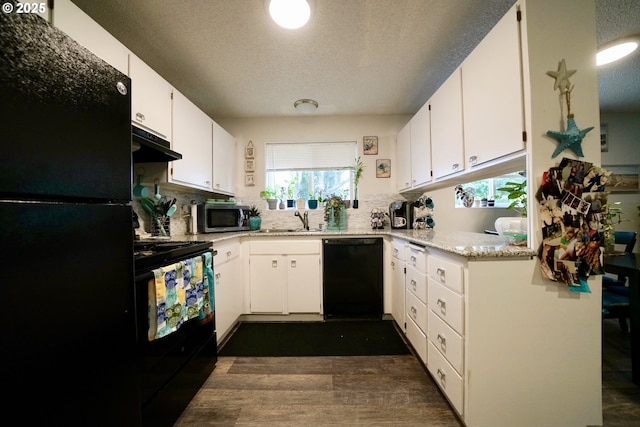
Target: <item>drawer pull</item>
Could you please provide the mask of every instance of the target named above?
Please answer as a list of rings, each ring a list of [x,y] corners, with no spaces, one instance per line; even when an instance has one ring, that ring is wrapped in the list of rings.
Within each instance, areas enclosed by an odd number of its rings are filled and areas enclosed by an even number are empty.
[[[277,268],[278,262],[277,260],[272,260],[272,268]]]
[[[459,168],[459,164],[458,163],[454,163],[452,166],[452,170],[457,170]]]
[[[216,280],[220,279],[221,275],[221,273],[217,273],[215,274],[215,278]]]
[[[415,256],[411,256],[410,261],[411,259],[411,263],[413,264],[414,267],[416,264],[416,260],[417,260]]]
[[[446,380],[446,375],[439,367],[437,370],[437,374],[439,378],[442,382],[445,382]]]
[[[470,165],[474,165],[476,164],[478,160],[477,156],[474,155],[469,157],[469,161]]]
[[[145,118],[144,114],[138,112],[137,114],[136,112],[136,119],[138,122],[142,122],[146,119]]]
[[[415,307],[411,306],[410,310],[412,314],[412,316],[415,320],[417,317],[417,309]]]
[[[446,338],[440,334],[438,334],[437,337],[437,339],[441,345],[445,345],[446,343]]]
[[[440,279],[441,282],[446,282],[446,272],[445,270],[441,268],[437,268],[436,273]]]
[[[228,258],[231,257],[232,253],[231,251],[227,251],[226,255],[227,255]]]
[[[416,281],[412,279],[410,283],[411,283],[411,287],[412,286],[414,291],[418,290],[417,289],[417,285]]]
[[[296,268],[296,260],[294,259],[292,260],[291,261],[291,268]]]
[[[395,262],[392,261],[391,264],[392,267],[395,267]]]
[[[398,255],[399,251],[398,248],[394,248],[393,251],[394,255]]]

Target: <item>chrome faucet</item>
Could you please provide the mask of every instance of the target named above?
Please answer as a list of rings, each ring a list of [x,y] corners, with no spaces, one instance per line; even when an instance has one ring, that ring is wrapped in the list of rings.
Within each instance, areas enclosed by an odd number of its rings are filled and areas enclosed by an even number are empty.
[[[297,217],[299,217],[303,224],[303,228],[308,231],[309,229],[309,225],[308,212],[306,211],[301,215],[299,211],[296,210],[294,214]]]

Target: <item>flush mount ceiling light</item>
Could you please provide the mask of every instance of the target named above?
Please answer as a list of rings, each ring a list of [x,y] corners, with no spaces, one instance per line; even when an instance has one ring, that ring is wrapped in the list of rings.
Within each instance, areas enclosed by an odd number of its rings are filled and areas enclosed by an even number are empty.
[[[287,29],[296,29],[300,28],[306,24],[310,18],[311,10],[310,6],[307,0],[267,0],[269,13],[273,20],[280,26]]]
[[[605,44],[599,48],[596,58],[596,63],[598,67],[618,60],[630,54],[636,50],[640,42],[640,34],[632,36],[621,38]]]
[[[319,104],[315,100],[309,99],[300,99],[294,102],[294,108],[299,112],[304,114],[308,114],[313,113],[317,109]]]

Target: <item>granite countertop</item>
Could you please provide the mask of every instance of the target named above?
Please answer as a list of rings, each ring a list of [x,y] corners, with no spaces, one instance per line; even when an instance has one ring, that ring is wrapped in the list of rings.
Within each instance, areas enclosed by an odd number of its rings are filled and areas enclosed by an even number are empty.
[[[537,251],[523,246],[510,245],[503,237],[491,234],[457,231],[386,229],[381,230],[363,229],[351,229],[342,231],[307,231],[301,230],[291,231],[287,230],[253,231],[203,234],[178,236],[172,236],[171,240],[204,241],[209,241],[217,243],[240,237],[258,237],[262,238],[283,237],[314,237],[323,238],[327,237],[378,236],[382,237],[387,236],[400,238],[415,244],[433,248],[468,258],[528,258],[537,256]]]

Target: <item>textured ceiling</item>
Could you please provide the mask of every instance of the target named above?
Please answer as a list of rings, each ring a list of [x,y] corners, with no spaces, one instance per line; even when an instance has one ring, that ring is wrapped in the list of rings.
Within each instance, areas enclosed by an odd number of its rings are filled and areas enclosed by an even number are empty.
[[[280,29],[268,18],[264,0],[112,0],[106,1],[72,0],[81,8],[214,119],[226,118],[294,115],[293,101],[300,98],[312,98],[320,103],[317,114],[413,114],[424,104],[437,88],[471,51],[503,14],[514,4],[516,0],[312,0],[312,17],[308,25],[296,31]],[[599,44],[627,33],[640,32],[639,0],[597,0],[600,27],[607,27],[598,32]],[[601,97],[608,109],[616,109],[613,103],[624,100],[623,109],[640,111],[637,61],[635,69],[623,74],[620,70],[607,70],[601,78]],[[623,85],[622,78],[630,81],[610,98],[605,87]]]

